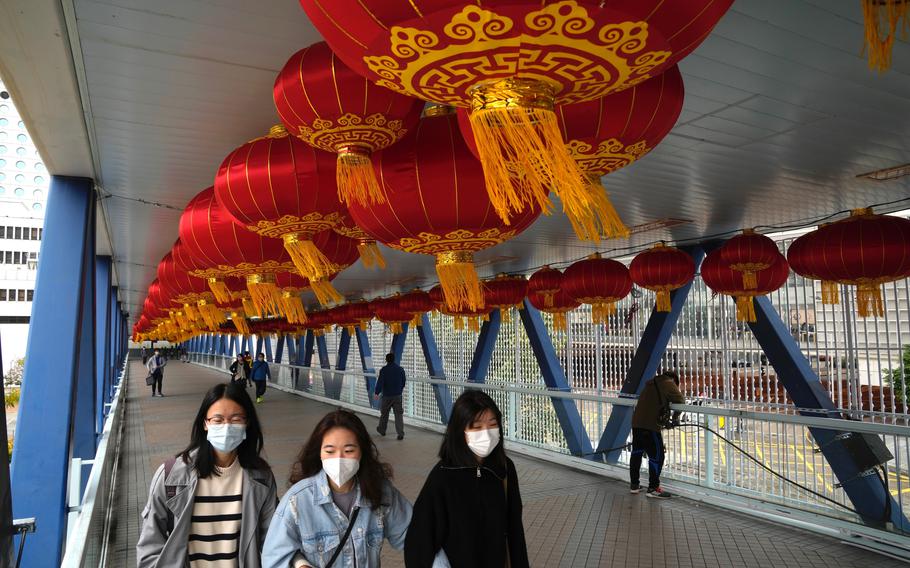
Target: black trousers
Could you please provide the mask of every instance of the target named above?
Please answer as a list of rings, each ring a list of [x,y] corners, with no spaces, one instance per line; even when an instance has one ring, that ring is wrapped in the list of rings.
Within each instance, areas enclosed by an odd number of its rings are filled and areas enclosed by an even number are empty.
[[[152,395],[156,392],[156,386],[158,394],[162,394],[163,371],[158,371],[158,372],[153,373]]]
[[[257,380],[253,381],[256,387],[256,397],[262,397],[265,393],[267,389],[267,380]]]
[[[645,429],[633,428],[632,437],[632,451],[630,459],[630,480],[632,486],[638,486],[640,482],[640,472],[643,455],[647,454],[648,460],[649,480],[648,489],[655,489],[660,487],[660,474],[664,463],[665,449],[661,433]]]
[[[387,397],[383,395],[381,398],[381,412],[378,429],[384,435],[387,429],[389,414],[391,410],[394,410],[395,416],[395,423],[396,433],[400,436],[404,436],[402,395]]]

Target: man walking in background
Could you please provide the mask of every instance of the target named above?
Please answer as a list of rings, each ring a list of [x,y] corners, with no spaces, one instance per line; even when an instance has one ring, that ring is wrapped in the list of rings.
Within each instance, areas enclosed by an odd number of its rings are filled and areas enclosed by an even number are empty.
[[[647,492],[647,497],[658,498],[668,498],[672,496],[660,487],[660,475],[664,461],[665,451],[661,430],[670,423],[670,403],[684,403],[684,398],[678,387],[679,383],[678,373],[671,371],[666,371],[647,382],[638,399],[632,418],[632,450],[630,460],[631,493],[636,494],[640,492],[640,473],[642,457],[645,453],[648,458],[649,482]]]
[[[153,356],[149,358],[146,366],[152,379],[152,397],[156,396],[156,386],[157,388],[157,394],[159,397],[163,397],[162,389],[163,375],[163,370],[167,363],[167,359],[161,354],[160,350],[156,349]]]
[[[256,361],[252,365],[250,373],[251,378],[256,387],[256,402],[260,403],[264,400],[264,395],[267,389],[267,380],[271,380],[269,364],[265,360],[265,355],[258,352]]]
[[[377,399],[381,398],[381,414],[377,431],[381,436],[385,436],[390,410],[394,409],[395,415],[395,426],[398,440],[404,439],[402,394],[406,380],[406,376],[402,367],[395,363],[395,356],[392,352],[386,355],[387,363],[381,370],[373,393]]]

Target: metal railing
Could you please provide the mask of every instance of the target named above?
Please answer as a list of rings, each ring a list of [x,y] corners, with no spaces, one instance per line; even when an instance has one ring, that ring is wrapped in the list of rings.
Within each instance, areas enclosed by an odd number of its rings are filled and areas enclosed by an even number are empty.
[[[895,458],[885,466],[891,494],[902,511],[910,511],[910,428],[903,426],[735,408],[687,404],[672,406],[682,413],[683,425],[665,433],[667,453],[663,477],[691,486],[747,500],[752,505],[767,504],[807,514],[808,518],[825,517],[821,522],[829,527],[834,520],[842,522],[846,532],[869,532],[860,519],[811,435],[809,428],[880,435]],[[506,439],[522,448],[544,450],[536,455],[572,466],[596,467],[607,474],[626,480],[630,454],[628,449],[622,450],[617,467],[571,457],[551,399],[557,398],[574,400],[593,448],[597,446],[604,424],[615,406],[635,406],[636,399],[587,393],[554,391],[517,384],[483,383],[433,379],[426,376],[409,376],[403,398],[405,417],[439,430],[441,423],[433,390],[434,385],[447,385],[453,400],[466,388],[484,389],[502,409]],[[271,363],[272,387],[372,413],[366,386],[367,375],[358,371],[344,371]],[[227,356],[193,353],[189,361],[225,372],[232,361]],[[772,474],[735,448],[734,444],[783,477],[810,489],[811,493]],[[910,540],[894,536],[910,548]]]
[[[71,468],[70,485],[70,501],[78,504],[70,507],[66,548],[61,566],[69,568],[79,568],[83,566],[100,567],[106,565],[122,435],[124,400],[129,377],[129,363],[127,354],[111,403],[96,453],[84,492],[80,496],[78,490],[81,485],[81,465],[89,462],[82,461]]]

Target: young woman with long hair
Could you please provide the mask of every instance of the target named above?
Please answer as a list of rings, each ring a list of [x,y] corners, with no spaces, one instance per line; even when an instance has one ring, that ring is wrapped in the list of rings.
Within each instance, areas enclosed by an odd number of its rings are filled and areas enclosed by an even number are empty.
[[[277,486],[269,465],[262,457],[263,435],[253,403],[241,383],[218,383],[206,393],[192,426],[190,444],[185,450],[158,468],[152,481],[147,505],[142,513],[142,523],[137,548],[137,567],[142,568],[233,566],[244,568],[259,568],[265,536],[277,504]]]
[[[390,467],[380,461],[379,454],[363,423],[354,413],[339,409],[328,414],[318,423],[293,465],[290,480],[293,485],[281,500],[265,541],[263,563],[266,568],[280,568],[308,566],[323,568],[330,566],[367,568],[379,566],[382,541],[386,538],[394,549],[402,549],[411,516],[411,505],[391,483],[392,472]]]
[[[454,568],[523,568],[529,565],[522,520],[522,505],[515,466],[503,449],[502,415],[494,401],[483,391],[470,389],[464,392],[455,403],[439,453],[440,460],[430,473],[415,503],[412,520],[405,543],[405,562],[408,567],[450,566]]]

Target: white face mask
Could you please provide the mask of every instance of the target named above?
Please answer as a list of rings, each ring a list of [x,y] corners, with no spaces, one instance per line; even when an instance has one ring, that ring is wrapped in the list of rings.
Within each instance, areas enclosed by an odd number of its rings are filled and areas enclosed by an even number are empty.
[[[465,431],[465,434],[468,446],[474,454],[481,458],[487,457],[499,443],[500,439],[500,433],[499,428],[493,428],[476,431]]]
[[[211,445],[217,450],[226,453],[234,451],[246,437],[246,426],[239,424],[227,424],[213,425],[208,425],[207,438]]]
[[[359,460],[351,458],[328,458],[322,460],[323,469],[329,478],[334,482],[336,486],[341,487],[356,475],[359,469]]]

